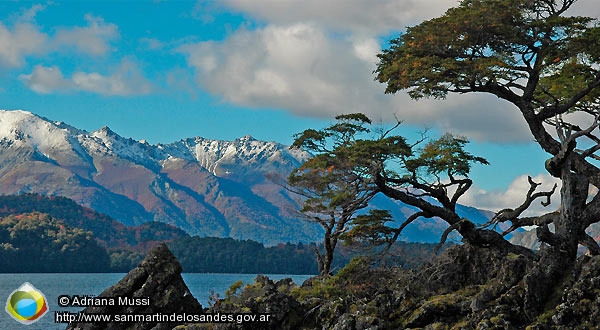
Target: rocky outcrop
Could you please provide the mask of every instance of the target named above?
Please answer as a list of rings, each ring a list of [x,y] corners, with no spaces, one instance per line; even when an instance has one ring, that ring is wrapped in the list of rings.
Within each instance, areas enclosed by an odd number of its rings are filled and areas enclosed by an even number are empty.
[[[225,298],[218,302],[207,311],[212,314],[249,315],[269,315],[268,321],[260,322],[237,322],[210,324],[194,324],[177,326],[174,330],[230,330],[241,329],[264,330],[275,329],[279,330],[306,329],[305,324],[307,311],[293,295],[293,290],[299,288],[289,277],[275,282],[262,275],[258,275],[254,283],[247,285],[240,293],[230,288]]]
[[[246,310],[256,313],[279,312],[270,325],[242,324],[220,325],[213,329],[332,329],[356,330],[367,329],[600,329],[600,256],[580,258],[574,270],[561,280],[542,307],[542,312],[533,316],[524,309],[525,291],[530,290],[528,282],[523,280],[536,265],[536,260],[520,255],[466,245],[460,245],[449,249],[429,264],[417,270],[389,268],[373,268],[364,260],[355,261],[334,276],[323,278],[314,278],[299,287],[283,286],[260,277],[240,293],[222,300],[212,308],[212,312],[239,310]],[[185,329],[210,329],[204,326],[196,325]]]
[[[160,244],[149,252],[144,260],[116,284],[102,292],[97,298],[115,298],[115,304],[107,306],[89,306],[82,311],[87,314],[126,315],[132,316],[139,315],[154,315],[159,313],[163,315],[184,314],[202,314],[202,307],[192,295],[181,277],[182,268],[178,261],[171,253],[165,244]],[[93,330],[98,329],[121,330],[162,330],[171,329],[178,323],[162,322],[154,322],[150,319],[146,319],[142,322],[94,323],[72,323],[66,329],[73,330]],[[129,302],[132,302],[133,306],[124,306],[118,302],[118,297],[127,297]]]
[[[536,322],[530,328],[531,330],[554,329],[600,329],[600,256],[588,257],[590,256],[582,256],[578,261],[573,273],[564,282],[562,287],[556,289],[555,296],[560,297],[555,305],[537,318]]]
[[[132,314],[137,313],[202,313],[216,315],[269,315],[267,322],[198,323],[194,324],[169,323],[74,324],[67,329],[158,329],[193,330],[273,329],[283,330],[308,329],[358,330],[365,329],[528,329],[533,330],[558,329],[600,329],[600,256],[583,256],[550,293],[539,313],[533,316],[525,308],[526,292],[531,289],[526,278],[540,263],[534,258],[466,244],[451,247],[430,263],[415,270],[390,267],[373,267],[367,258],[356,259],[333,276],[311,278],[299,287],[288,278],[275,282],[260,274],[253,283],[242,287],[242,282],[234,283],[223,298],[204,311],[190,294],[180,276],[181,268],[164,244],[153,250],[141,264],[116,285],[103,292],[100,296],[151,297],[152,306],[129,308],[97,307],[85,308],[88,313]]]

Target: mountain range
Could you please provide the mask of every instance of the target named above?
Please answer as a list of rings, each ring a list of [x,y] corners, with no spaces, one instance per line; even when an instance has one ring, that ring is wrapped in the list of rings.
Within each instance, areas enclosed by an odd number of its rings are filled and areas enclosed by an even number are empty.
[[[128,226],[157,221],[172,224],[192,235],[250,239],[269,245],[285,242],[303,242],[320,241],[322,231],[318,225],[301,220],[295,212],[299,207],[297,198],[283,188],[267,179],[265,174],[274,173],[285,177],[311,155],[275,142],[259,141],[249,136],[230,141],[212,140],[199,137],[188,138],[168,144],[152,144],[123,137],[106,127],[90,132],[22,110],[0,110],[0,195],[15,195],[29,193],[67,197],[82,205],[109,216]],[[401,239],[405,241],[435,242],[446,226],[443,222],[424,220],[407,227]],[[400,221],[413,212],[411,208],[385,198],[374,200],[376,207],[391,210],[394,217]],[[460,205],[458,213],[479,223],[487,221],[492,213]]]

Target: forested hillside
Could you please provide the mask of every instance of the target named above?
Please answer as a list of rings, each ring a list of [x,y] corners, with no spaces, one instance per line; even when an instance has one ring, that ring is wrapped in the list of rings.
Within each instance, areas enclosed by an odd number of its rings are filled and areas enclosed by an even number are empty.
[[[110,261],[107,252],[93,237],[91,232],[78,228],[74,228],[67,225],[62,221],[53,218],[46,214],[34,212],[7,216],[0,220],[0,270],[5,273],[18,272],[104,272],[108,270]]]
[[[0,196],[0,217],[16,214],[35,212],[45,213],[54,218],[62,220],[65,224],[91,232],[101,245],[107,248],[117,248],[134,247],[140,243],[154,241],[166,241],[187,236],[184,231],[165,223],[155,222],[146,223],[138,226],[126,226],[106,215],[79,205],[74,201],[68,198],[57,196],[45,196],[37,194],[23,194],[21,195]]]
[[[314,244],[293,244],[288,242],[269,247],[255,241],[226,238],[189,236],[181,230],[163,223],[155,222],[129,227],[122,224],[105,215],[79,205],[72,200],[62,197],[50,197],[33,194],[26,194],[17,196],[0,196],[0,272],[126,272],[133,268],[141,261],[148,250],[160,242],[167,242],[186,272],[316,274],[317,270],[314,249],[323,247]],[[435,244],[426,244],[398,242],[392,250],[393,263],[413,267],[430,260]],[[357,248],[341,247],[336,253],[333,269],[340,269],[353,257],[366,251]]]

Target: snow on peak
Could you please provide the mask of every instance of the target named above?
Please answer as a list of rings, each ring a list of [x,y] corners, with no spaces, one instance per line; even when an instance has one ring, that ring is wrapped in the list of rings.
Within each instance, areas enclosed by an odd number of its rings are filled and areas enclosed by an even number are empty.
[[[200,165],[217,176],[233,174],[240,175],[255,171],[262,172],[284,167],[297,166],[309,156],[305,153],[299,152],[291,152],[286,146],[273,142],[266,142],[257,140],[248,135],[231,141],[212,140],[201,138],[194,138],[181,141],[182,145],[188,148],[195,159]]]
[[[71,145],[68,137],[69,133],[67,129],[60,126],[55,123],[26,111],[20,110],[0,110],[0,139],[7,141],[11,141],[18,144],[28,144],[45,154],[52,151],[63,150],[71,150]]]
[[[82,142],[89,151],[97,153],[116,156],[127,159],[136,163],[152,167],[156,165],[157,161],[166,157],[158,146],[151,145],[144,141],[139,141],[129,138],[124,138],[112,130],[108,126],[105,126],[93,132],[88,136],[81,138]]]
[[[172,159],[183,159],[195,162],[214,174],[220,176],[233,174],[242,176],[246,173],[261,172],[296,167],[309,157],[308,153],[287,147],[279,143],[259,141],[248,135],[229,141],[205,139],[201,137],[189,138],[173,143],[152,145],[143,140],[139,141],[123,137],[106,126],[90,133],[70,126],[62,122],[51,121],[26,111],[18,110],[10,111],[0,110],[0,141],[10,140],[10,143],[18,143],[30,145],[36,150],[53,159],[60,158],[60,154],[68,154],[72,156],[87,158],[93,155],[111,155],[127,159],[145,166],[159,166]]]

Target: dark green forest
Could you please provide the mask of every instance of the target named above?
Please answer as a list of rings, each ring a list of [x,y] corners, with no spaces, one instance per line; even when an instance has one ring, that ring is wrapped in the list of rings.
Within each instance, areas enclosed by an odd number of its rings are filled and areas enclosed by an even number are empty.
[[[230,238],[202,237],[191,237],[179,229],[167,224],[156,222],[130,227],[125,226],[109,217],[79,205],[70,199],[62,197],[50,197],[34,194],[25,194],[17,196],[0,196],[0,273],[39,272],[128,272],[142,260],[148,250],[160,242],[166,242],[183,267],[185,272],[299,274],[318,274],[318,269],[314,250],[323,248],[314,243],[304,244],[281,243],[275,246],[266,247],[261,243],[249,240],[237,240]],[[398,242],[393,248],[387,261],[393,264],[414,267],[428,261],[433,256],[434,244],[427,244]],[[363,249],[342,246],[337,250],[332,270],[340,269],[356,255],[370,252]]]
[[[91,232],[68,226],[63,222],[55,219],[46,214],[40,213],[26,213],[17,215],[11,215],[0,219],[0,270],[5,273],[24,272],[103,272],[108,268],[110,261],[106,251],[93,237]]]
[[[45,213],[54,218],[62,220],[65,224],[92,232],[101,245],[108,248],[118,248],[134,246],[143,242],[160,241],[166,241],[187,236],[184,231],[174,226],[159,222],[146,223],[138,226],[128,227],[106,215],[99,213],[92,209],[81,206],[69,198],[57,196],[46,196],[28,193],[29,194],[0,196],[0,217],[17,214],[36,212]]]

